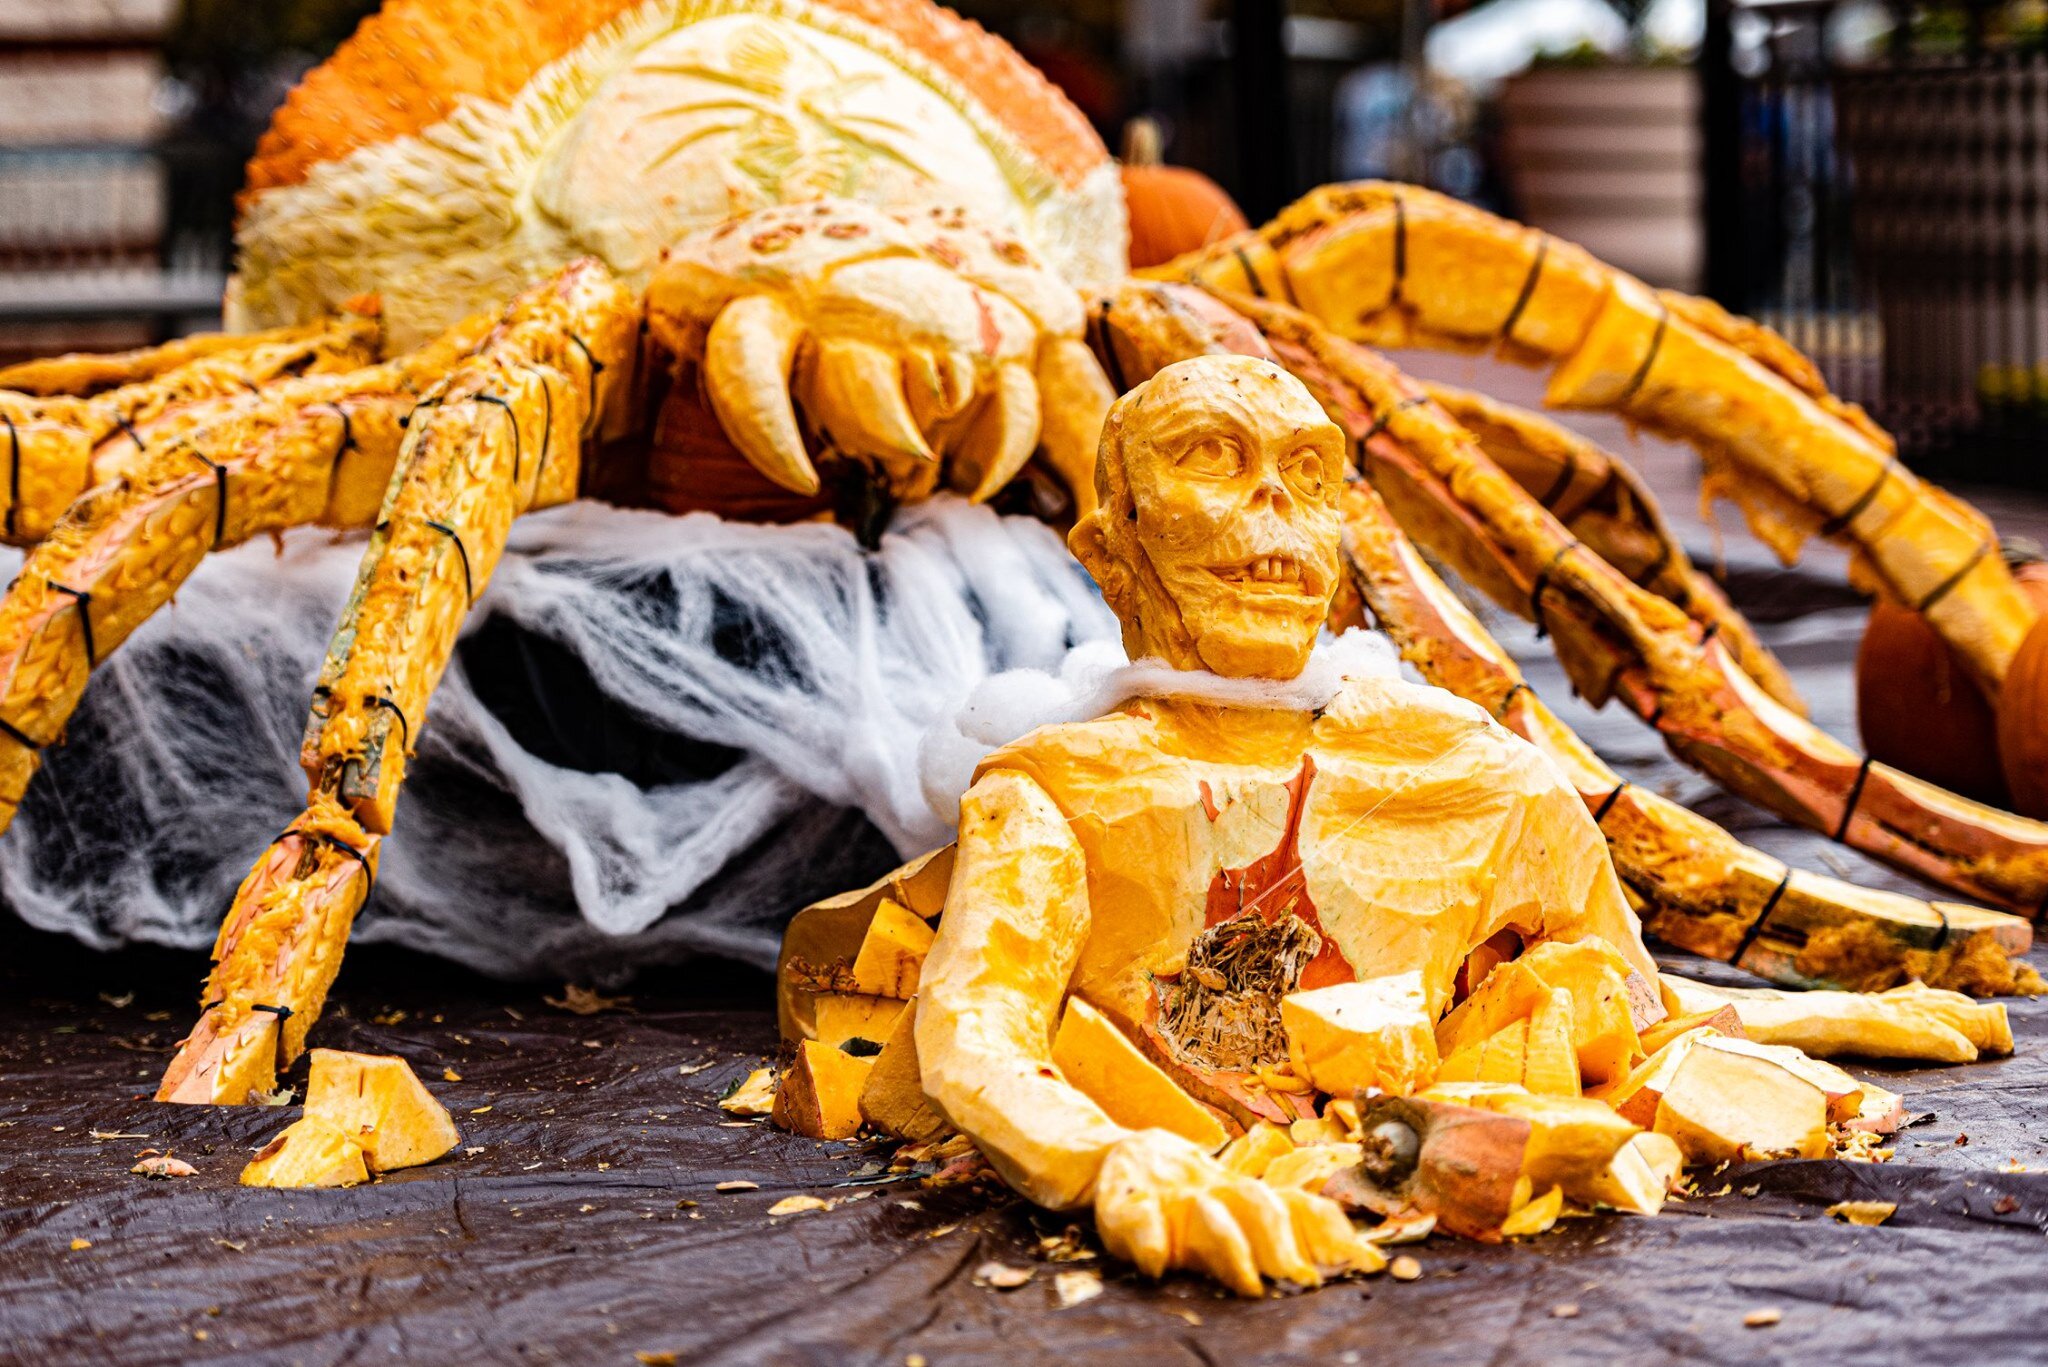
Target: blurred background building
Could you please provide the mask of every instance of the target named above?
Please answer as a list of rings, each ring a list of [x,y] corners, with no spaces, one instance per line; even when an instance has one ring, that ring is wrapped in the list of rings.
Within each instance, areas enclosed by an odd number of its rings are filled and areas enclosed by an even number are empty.
[[[1115,148],[1136,115],[1157,122],[1167,160],[1209,172],[1255,221],[1318,182],[1378,175],[1420,182],[1551,229],[1657,284],[1697,290],[1776,325],[1818,361],[1833,385],[1897,431],[1910,459],[1952,478],[2048,481],[2048,0],[1920,4],[1902,0],[1109,0],[967,0],[956,7],[1008,38],[1066,90]],[[241,165],[278,99],[374,6],[373,0],[0,0],[0,356],[134,343],[217,321]]]

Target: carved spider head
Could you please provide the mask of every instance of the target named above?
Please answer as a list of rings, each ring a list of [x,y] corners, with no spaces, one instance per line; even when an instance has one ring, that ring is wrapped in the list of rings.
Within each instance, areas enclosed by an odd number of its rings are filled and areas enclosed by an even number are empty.
[[[1076,526],[1069,545],[1098,582],[1123,623],[1126,651],[1236,677],[1292,678],[1303,669],[1337,584],[1339,531],[1336,498],[1344,467],[1343,436],[1302,383],[1274,364],[1246,356],[1201,356],[1167,367],[1120,399],[1103,429],[1096,478],[1100,508]]]

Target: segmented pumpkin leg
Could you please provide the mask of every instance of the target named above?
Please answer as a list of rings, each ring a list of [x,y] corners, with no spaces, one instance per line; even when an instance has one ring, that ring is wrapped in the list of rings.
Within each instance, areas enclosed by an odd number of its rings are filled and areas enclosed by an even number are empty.
[[[1264,330],[1275,351],[1313,390],[1337,381],[1354,389],[1377,416],[1357,458],[1402,525],[1496,602],[1546,628],[1576,689],[1596,705],[1616,697],[1661,733],[1674,754],[1741,795],[1864,852],[1977,898],[2032,913],[2048,898],[2048,826],[1974,803],[1859,756],[1773,700],[1740,669],[1727,648],[1666,601],[1637,587],[1572,535],[1491,462],[1463,430],[1390,363],[1322,329],[1303,313],[1256,301],[1239,300]]]
[[[377,328],[373,320],[352,318],[329,328],[244,349],[225,349],[202,355],[147,379],[85,397],[40,398],[0,391],[0,541],[30,546],[47,534],[71,503],[91,487],[130,472],[157,448],[222,417],[223,409],[310,371],[357,365],[373,358]]]
[[[639,320],[635,297],[596,264],[584,261],[519,297],[473,357],[462,362],[412,410],[394,476],[316,688],[301,757],[310,782],[309,807],[242,883],[222,931],[199,1022],[165,1073],[159,1100],[236,1103],[273,1084],[275,1069],[296,1057],[334,979],[353,917],[367,896],[379,838],[389,832],[409,754],[464,617],[488,583],[517,514],[575,497],[584,439],[596,431],[611,391],[627,376]]]
[[[1551,405],[1603,409],[1695,446],[1717,487],[1739,501],[1761,535],[1789,555],[1808,534],[1837,537],[1852,545],[1894,600],[1919,607],[1993,697],[2037,614],[2000,558],[1988,522],[1960,500],[1923,483],[1900,463],[1889,439],[1857,409],[1828,395],[1808,363],[1773,333],[1699,300],[1657,293],[1567,243],[1416,187],[1368,182],[1317,190],[1256,231],[1186,256],[1151,274],[1269,298],[1302,308],[1345,337],[1373,345],[1498,351],[1513,360],[1555,366],[1545,398]]]
[[[1368,483],[1349,488],[1345,504],[1351,582],[1363,601],[1425,678],[1479,704],[1556,759],[1602,826],[1624,882],[1659,935],[1697,952],[1733,961],[1776,982],[1871,987],[1923,974],[1972,991],[2008,992],[2038,987],[2027,967],[2009,961],[2031,942],[2028,923],[2004,913],[1877,892],[1787,867],[1674,803],[1622,782],[1587,745],[1541,703],[1507,655],[1425,564],[1408,535]],[[1133,283],[1099,305],[1090,328],[1095,346],[1125,388],[1188,355],[1231,350],[1288,363],[1251,324],[1207,294],[1172,286]],[[1377,409],[1338,375],[1297,355],[1291,363],[1360,449],[1376,442],[1391,447]]]
[[[151,347],[115,353],[74,353],[0,367],[0,390],[36,397],[89,397],[111,389],[146,382],[198,361],[231,362],[279,347],[304,347],[308,357],[299,372],[309,374],[357,369],[375,363],[378,328],[359,314],[346,314],[316,322],[249,333],[199,333]]]
[[[96,668],[177,591],[208,553],[261,534],[313,522],[341,526],[368,525],[395,459],[401,422],[414,396],[366,390],[313,404],[298,404],[291,395],[266,395],[152,453],[125,477],[85,493],[29,555],[0,605],[0,831],[8,825],[40,761],[40,748],[59,738]]]
[[[1775,701],[1803,717],[1808,713],[1788,673],[1709,576],[1695,566],[1665,519],[1658,503],[1637,471],[1590,441],[1542,416],[1454,386],[1425,382],[1425,391],[1477,441],[1482,451],[1592,550],[1638,585],[1676,604],[1707,632],[1718,635],[1741,666]]]

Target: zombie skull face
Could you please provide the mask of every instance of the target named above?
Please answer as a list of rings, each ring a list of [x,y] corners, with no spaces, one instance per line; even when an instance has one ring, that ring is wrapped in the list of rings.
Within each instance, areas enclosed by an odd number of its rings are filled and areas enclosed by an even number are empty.
[[[1344,467],[1343,435],[1300,382],[1270,362],[1239,356],[1203,356],[1168,367],[1118,401],[1105,426],[1096,475],[1101,507],[1076,527],[1071,543],[1123,623],[1127,652],[1236,677],[1293,678],[1304,666],[1337,584],[1339,527],[1335,502]]]

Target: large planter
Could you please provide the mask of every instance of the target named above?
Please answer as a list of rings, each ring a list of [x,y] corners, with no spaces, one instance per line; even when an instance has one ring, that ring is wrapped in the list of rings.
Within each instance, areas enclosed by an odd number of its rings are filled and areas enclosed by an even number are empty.
[[[1697,288],[1703,259],[1702,197],[1698,91],[1694,73],[1685,67],[1544,68],[1515,77],[1504,85],[1500,98],[1506,177],[1520,218],[1588,249],[1597,256],[1656,285],[1685,289]]]

